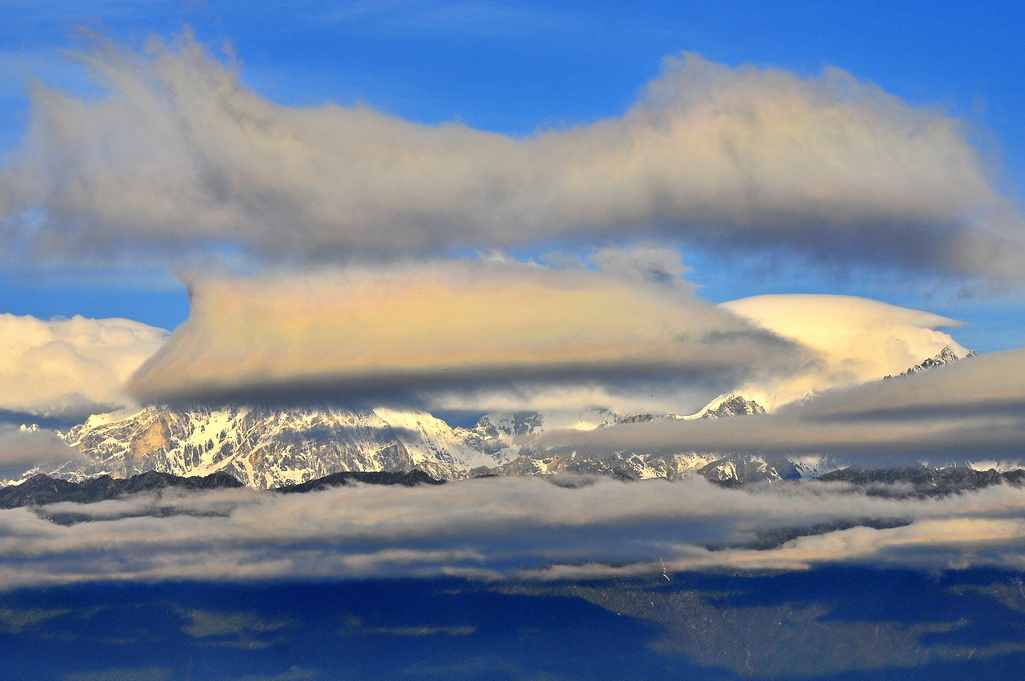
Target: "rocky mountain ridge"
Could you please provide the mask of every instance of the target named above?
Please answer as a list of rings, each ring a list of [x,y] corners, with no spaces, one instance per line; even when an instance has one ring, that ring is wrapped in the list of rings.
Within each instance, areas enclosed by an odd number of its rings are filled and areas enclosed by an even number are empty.
[[[56,503],[69,502],[86,504],[129,497],[138,494],[171,490],[185,491],[242,488],[246,486],[232,476],[222,472],[201,476],[180,476],[152,471],[121,479],[104,475],[73,482],[38,473],[20,484],[0,487],[0,509],[24,507],[38,507]],[[407,473],[375,472],[347,472],[337,473],[305,483],[277,488],[272,491],[282,493],[303,493],[359,483],[364,484],[413,486],[422,484],[435,485],[444,483],[415,469]]]
[[[815,482],[842,482],[853,486],[871,496],[881,496],[891,498],[922,498],[946,496],[955,493],[987,487],[1001,483],[1019,487],[1025,486],[1025,469],[998,471],[994,469],[978,470],[966,467],[930,468],[923,467],[886,469],[851,467],[830,472],[816,478]]]
[[[76,483],[38,473],[19,485],[11,485],[0,488],[0,508],[14,508],[28,506],[38,506],[62,502],[90,503],[126,497],[138,493],[172,488],[186,490],[237,488],[245,486],[239,481],[226,473],[216,473],[206,476],[181,477],[153,471],[126,478],[114,478],[105,474]]]
[[[151,471],[122,479],[104,475],[72,482],[38,473],[21,484],[0,487],[0,509],[31,507],[37,509],[65,502],[88,504],[131,497],[139,494],[156,493],[159,501],[165,491],[189,492],[207,490],[245,488],[240,481],[223,472],[204,476],[181,476]],[[992,470],[981,471],[965,468],[852,468],[831,472],[810,480],[808,484],[841,483],[849,486],[852,492],[890,498],[935,498],[977,490],[996,485],[1025,486],[1025,469],[1003,472]],[[300,484],[288,485],[267,491],[284,494],[300,494],[356,484],[415,486],[445,484],[444,480],[435,479],[417,469],[406,473],[349,471],[336,473]],[[823,524],[778,529],[758,538],[749,548],[771,548],[790,538],[858,526],[895,527],[910,524],[910,519],[891,518],[881,521],[870,519],[835,521]],[[42,512],[44,517],[59,524],[72,524],[102,517],[62,510]],[[158,503],[126,511],[132,515],[165,515],[175,513],[173,498],[168,502],[165,507]],[[565,483],[558,477],[550,478],[564,487],[577,487],[594,478],[570,476]],[[730,488],[744,484],[730,477],[719,478],[705,475],[713,482]],[[611,469],[610,476],[628,482],[636,480],[628,475],[618,475]],[[746,461],[747,465],[764,468],[764,462]]]

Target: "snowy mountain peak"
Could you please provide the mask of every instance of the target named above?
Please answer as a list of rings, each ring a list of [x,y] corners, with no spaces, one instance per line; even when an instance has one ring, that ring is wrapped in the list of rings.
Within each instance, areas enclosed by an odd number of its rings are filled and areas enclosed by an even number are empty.
[[[757,401],[736,393],[730,393],[726,395],[718,397],[701,410],[689,418],[712,419],[750,415],[764,415],[767,411]]]
[[[945,346],[937,355],[927,359],[899,374],[898,377],[904,377],[919,373],[938,367],[954,363],[963,359],[978,356],[974,350],[969,350],[967,354],[963,357],[959,357],[949,346]],[[888,375],[883,378],[888,379],[893,378],[893,376]]]
[[[739,456],[728,456],[710,463],[698,470],[699,474],[714,482],[725,485],[736,485],[761,481],[774,481],[786,479],[795,479],[800,477],[800,472],[793,463],[785,459],[770,461],[758,456],[746,455]]]
[[[463,477],[473,467],[497,465],[513,457],[483,447],[476,433],[451,426],[425,412],[403,412],[386,409],[355,411],[337,407],[278,409],[230,405],[216,408],[200,407],[177,409],[155,405],[122,417],[92,418],[61,435],[67,443],[89,457],[87,462],[75,461],[44,472],[71,480],[102,474],[123,478],[150,470],[188,476],[226,472],[250,486],[264,488],[300,483],[340,471],[408,471],[416,468],[437,478]]]

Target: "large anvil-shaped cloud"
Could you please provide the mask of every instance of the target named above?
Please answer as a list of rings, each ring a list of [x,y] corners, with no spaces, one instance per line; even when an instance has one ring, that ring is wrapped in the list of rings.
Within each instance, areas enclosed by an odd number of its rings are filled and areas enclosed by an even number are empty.
[[[192,316],[134,376],[129,388],[141,398],[154,401],[286,399],[320,397],[364,400],[500,387],[532,382],[550,387],[586,386],[627,387],[649,394],[649,387],[700,383],[706,392],[727,389],[742,379],[800,370],[816,359],[813,352],[703,301],[681,287],[621,277],[586,269],[555,270],[519,263],[454,263],[448,262],[387,268],[357,267],[312,273],[192,282]]]
[[[692,55],[666,60],[663,72],[624,115],[566,130],[551,130],[520,138],[474,130],[459,124],[423,125],[382,114],[364,106],[295,108],[274,103],[239,83],[239,76],[187,36],[174,44],[155,42],[144,55],[105,44],[83,57],[107,92],[91,99],[39,86],[33,89],[30,135],[0,174],[0,231],[8,242],[42,254],[104,257],[128,251],[158,259],[225,244],[271,258],[335,259],[368,252],[388,255],[531,244],[558,239],[659,235],[730,249],[780,247],[840,262],[865,262],[960,274],[1020,277],[1023,251],[1020,211],[995,192],[981,153],[968,139],[962,121],[909,105],[836,69],[808,79],[783,70],[714,64]]]

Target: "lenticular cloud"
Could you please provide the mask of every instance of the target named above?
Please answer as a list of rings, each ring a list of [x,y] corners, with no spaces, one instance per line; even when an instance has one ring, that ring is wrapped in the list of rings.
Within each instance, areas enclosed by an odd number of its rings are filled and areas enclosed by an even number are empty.
[[[245,279],[211,279],[192,282],[192,316],[133,377],[130,387],[141,398],[154,401],[324,395],[367,398],[500,386],[526,381],[556,386],[611,385],[633,382],[654,385],[675,381],[699,381],[715,387],[731,385],[744,376],[794,371],[815,358],[811,352],[696,298],[690,291],[584,269],[554,270],[521,263],[461,263],[445,262],[387,268],[356,267],[303,274],[267,275]]]
[[[721,307],[781,336],[801,343],[817,352],[822,361],[805,372],[792,374],[757,385],[744,385],[739,391],[768,407],[781,405],[827,389],[856,385],[899,373],[948,348],[959,357],[964,357],[969,351],[940,329],[960,326],[961,322],[928,312],[901,307],[862,297],[817,294],[779,294],[758,296],[723,303]]]

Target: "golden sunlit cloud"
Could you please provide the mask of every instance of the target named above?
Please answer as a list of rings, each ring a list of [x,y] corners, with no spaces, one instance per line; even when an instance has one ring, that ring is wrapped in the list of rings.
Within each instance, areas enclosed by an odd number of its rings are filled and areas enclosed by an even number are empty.
[[[165,330],[124,319],[87,319],[77,315],[71,319],[57,318],[47,321],[28,316],[0,314],[0,410],[46,417],[81,417],[95,412],[123,406],[131,400],[122,390],[123,384],[142,362],[162,346],[168,334]]]
[[[813,353],[695,297],[688,289],[585,269],[553,270],[530,264],[495,261],[479,263],[435,263],[389,267],[355,267],[311,273],[193,281],[191,317],[132,379],[130,389],[146,401],[261,398],[317,392],[346,398],[475,389],[527,382],[556,386],[612,386],[631,382],[638,391],[668,383],[697,382],[714,392],[744,377],[794,371],[815,360]]]

